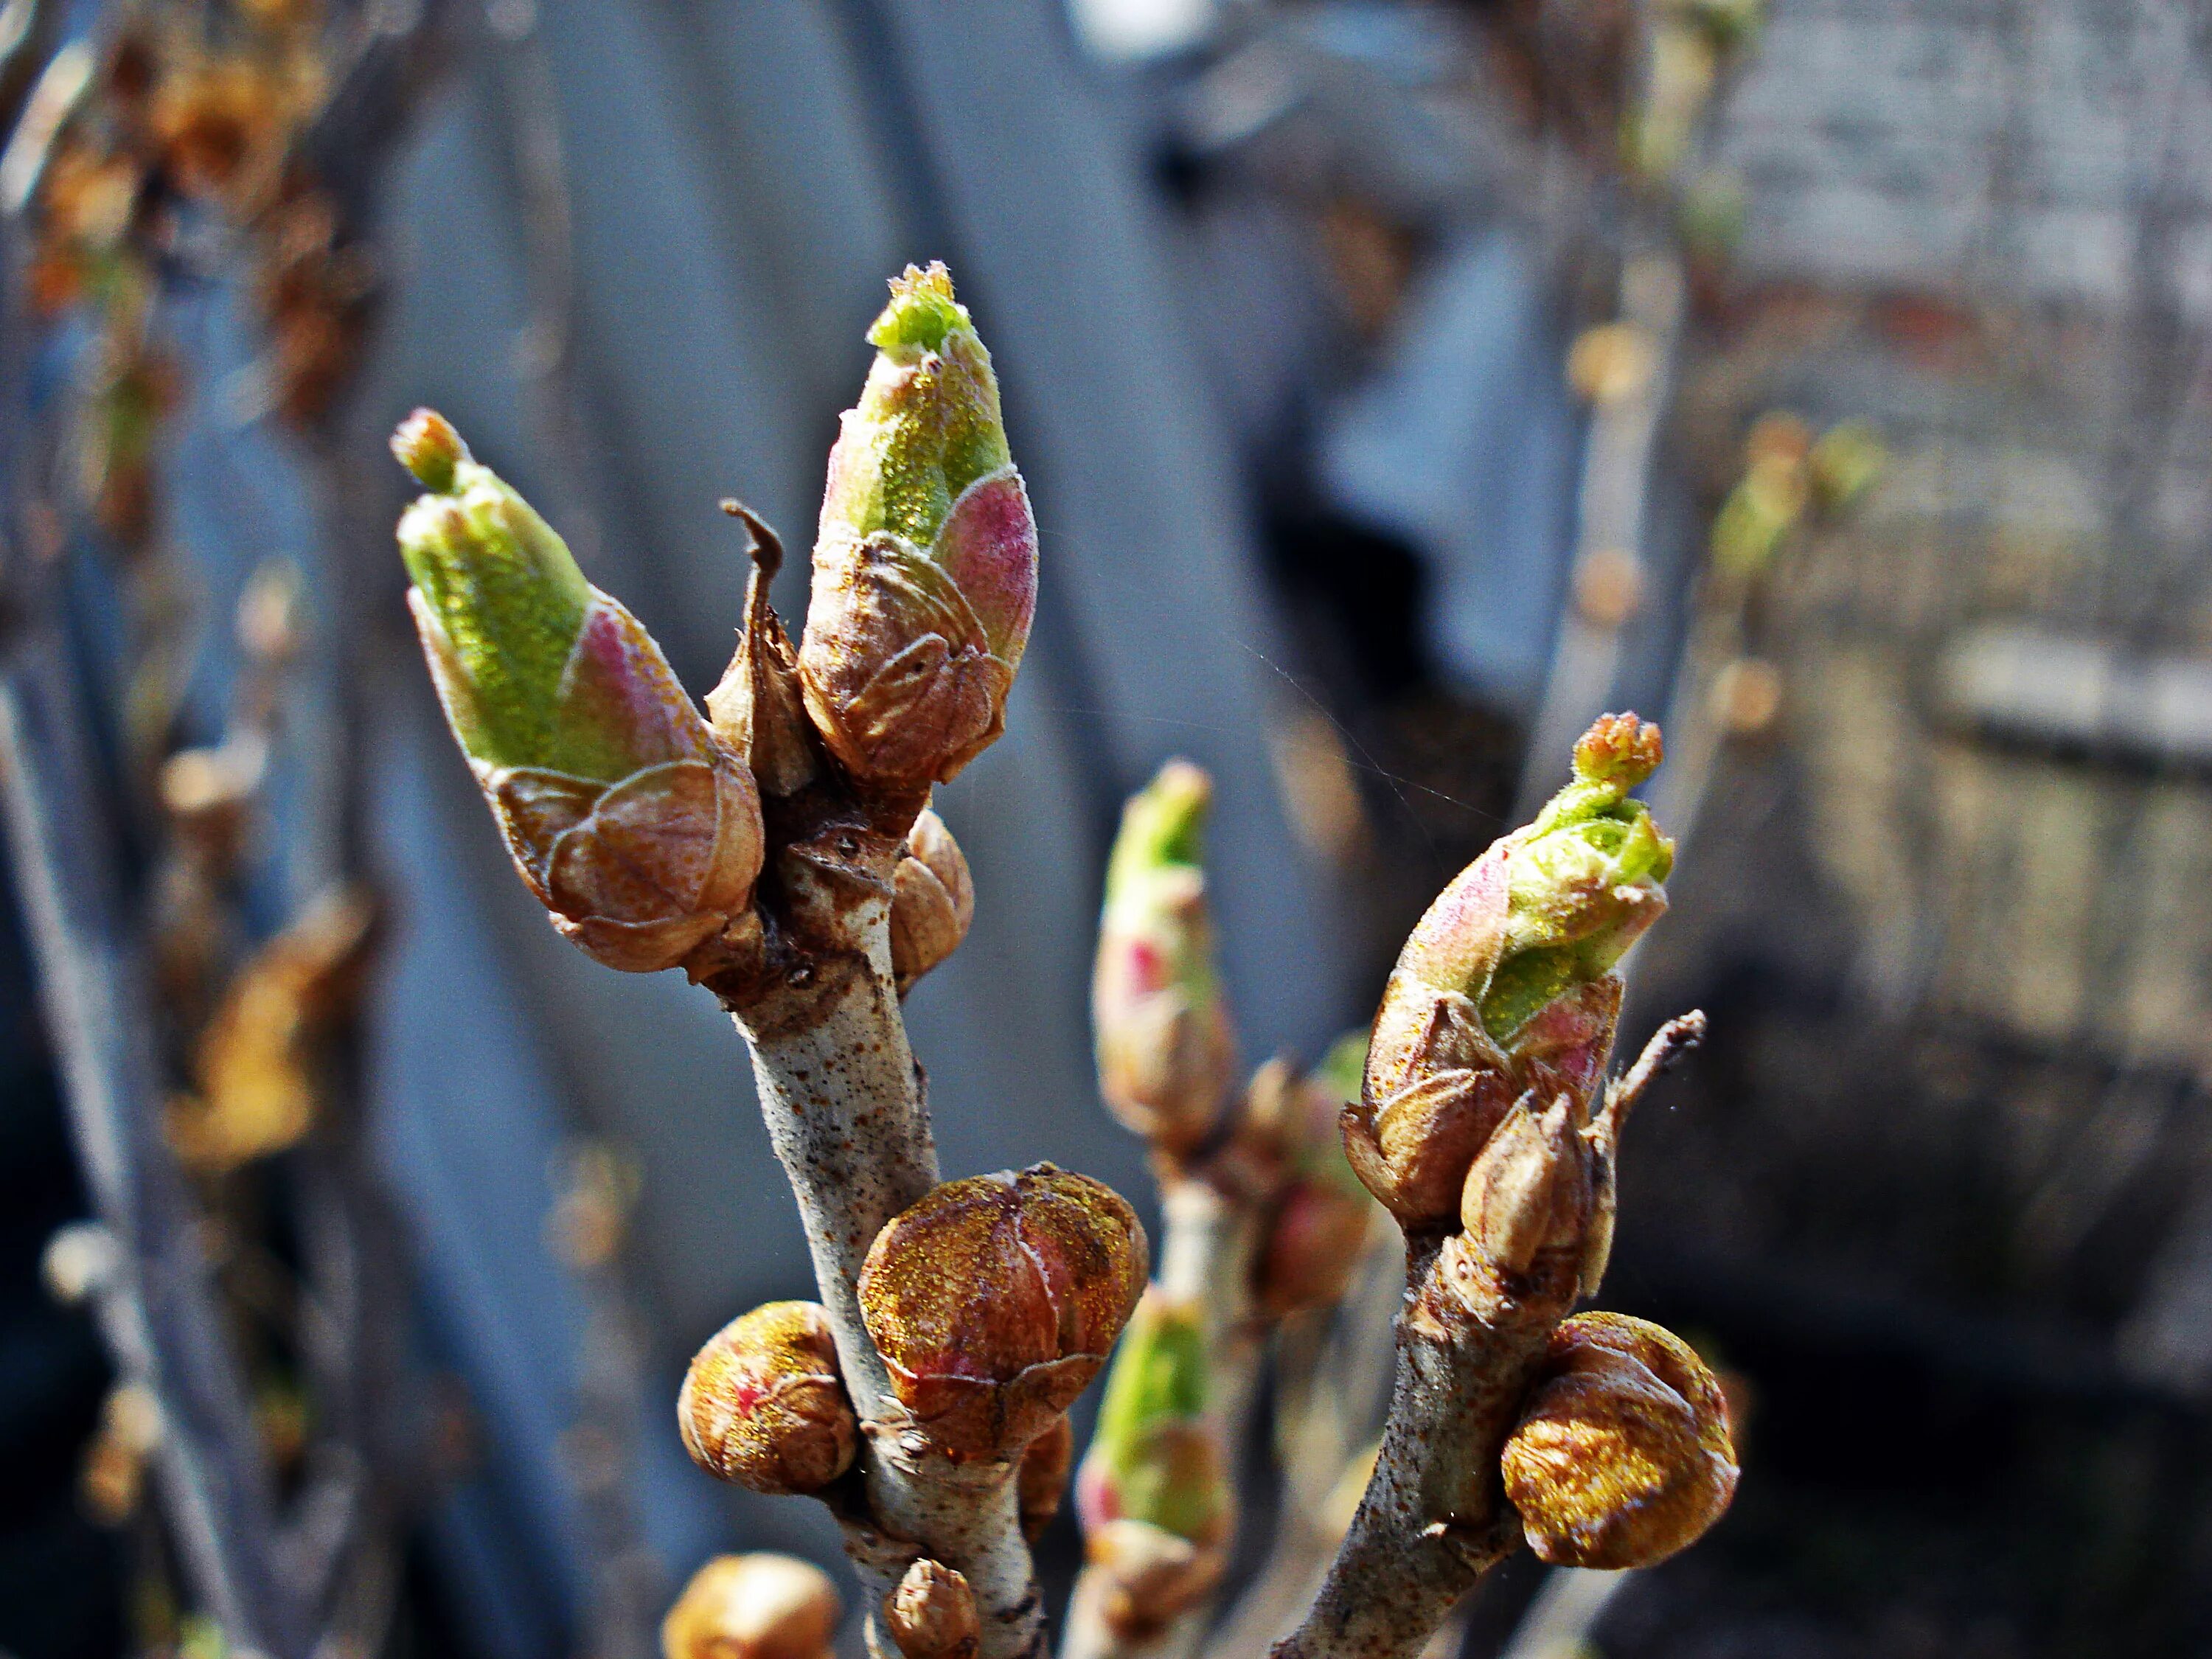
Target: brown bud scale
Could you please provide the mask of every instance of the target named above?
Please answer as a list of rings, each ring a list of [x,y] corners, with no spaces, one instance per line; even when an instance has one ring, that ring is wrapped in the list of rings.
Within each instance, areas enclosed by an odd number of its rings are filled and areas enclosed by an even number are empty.
[[[820,1304],[789,1300],[766,1304],[733,1321],[704,1345],[690,1364],[678,1401],[678,1422],[684,1444],[696,1463],[718,1477],[765,1494],[816,1492],[842,1474],[854,1461],[858,1426],[841,1378],[829,1316]]]

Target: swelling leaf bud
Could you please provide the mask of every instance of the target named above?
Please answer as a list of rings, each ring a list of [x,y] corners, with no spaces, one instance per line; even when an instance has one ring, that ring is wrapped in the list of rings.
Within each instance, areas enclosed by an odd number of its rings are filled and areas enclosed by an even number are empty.
[[[1078,1505],[1086,1534],[1094,1535],[1115,1520],[1138,1520],[1205,1547],[1223,1544],[1233,1522],[1234,1497],[1218,1431],[1206,1417],[1209,1384],[1206,1338],[1200,1309],[1171,1300],[1152,1286],[1139,1301],[1110,1371],[1096,1431],[1078,1477]]]
[[[1073,1458],[1074,1446],[1073,1423],[1063,1414],[1035,1438],[1024,1451],[1017,1476],[1018,1500],[1020,1524],[1025,1540],[1034,1546],[1058,1513]]]
[[[1206,773],[1188,762],[1174,760],[1127,803],[1109,863],[1093,984],[1093,1013],[1101,1091],[1120,1122],[1170,1155],[1193,1151],[1210,1132],[1234,1077],[1235,1042],[1215,964],[1212,929],[1200,859],[1200,836],[1212,790]]]
[[[775,1495],[812,1493],[830,1484],[850,1467],[857,1447],[857,1423],[843,1385],[827,1313],[813,1302],[789,1301],[768,1304],[732,1322],[703,1346],[690,1364],[678,1403],[678,1425],[686,1449],[701,1468],[753,1491]]]
[[[1686,1343],[1655,1324],[1617,1314],[1589,1313],[1564,1322],[1551,1339],[1542,1372],[1501,1458],[1503,1480],[1535,1554],[1553,1565],[1616,1571],[1652,1565],[1694,1542],[1727,1510],[1738,1479],[1726,1402],[1716,1379]]]
[[[933,810],[923,809],[908,833],[903,852],[896,867],[890,921],[892,965],[898,994],[902,997],[917,980],[950,956],[963,940],[973,921],[975,897],[967,861],[949,830]]]
[[[991,360],[940,264],[894,279],[891,301],[868,334],[878,351],[858,406],[846,414],[830,460],[814,558],[811,605],[798,661],[807,708],[828,746],[858,779],[908,788],[950,780],[1003,732],[1005,701],[1024,649],[1035,609],[1038,539],[1026,491],[1008,451]]]
[[[1563,1093],[1540,1111],[1533,1094],[1524,1096],[1495,1131],[1468,1173],[1462,1197],[1461,1217],[1467,1244],[1494,1274],[1526,1274],[1542,1249],[1573,1247],[1578,1256],[1595,1209],[1593,1157],[1577,1123],[1573,1097]]]
[[[1576,745],[1573,779],[1527,827],[1495,842],[1444,890],[1407,939],[1375,1021],[1360,1103],[1344,1113],[1345,1148],[1362,1181],[1407,1226],[1441,1227],[1455,1214],[1468,1168],[1516,1099],[1531,1087],[1545,1098],[1565,1091],[1583,1118],[1609,1054],[1621,993],[1613,964],[1666,908],[1662,883],[1671,868],[1673,845],[1658,833],[1644,805],[1627,796],[1659,763],[1659,730],[1630,714],[1601,718]]]
[[[1302,1078],[1281,1058],[1262,1066],[1249,1084],[1233,1143],[1264,1195],[1263,1231],[1254,1267],[1254,1297],[1261,1313],[1271,1318],[1332,1304],[1340,1299],[1360,1261],[1375,1203],[1346,1161],[1338,1121],[1347,1098],[1357,1095],[1367,1045],[1365,1031],[1340,1040],[1313,1073]]]
[[[926,1557],[913,1563],[885,1602],[885,1624],[904,1659],[974,1659],[980,1644],[981,1624],[975,1598],[964,1575]]]
[[[840,1600],[830,1577],[807,1562],[782,1554],[760,1553],[711,1559],[696,1573],[661,1625],[663,1659],[830,1659],[831,1641],[842,1613]]]
[[[471,458],[454,429],[434,412],[419,410],[394,434],[393,453],[430,489],[400,519],[399,547],[414,584],[408,596],[441,702],[524,880],[564,935],[604,964],[634,972],[671,968],[748,908],[763,860],[763,826],[756,784],[743,763],[717,741],[641,623],[617,601],[588,585],[562,540],[511,487]]]
[[[955,1457],[1010,1458],[1049,1426],[1096,1375],[1143,1287],[1149,1261],[1146,1237],[1130,1206],[1104,1184],[1041,1163],[1024,1170],[967,1178],[941,1186],[886,1224],[870,1249],[858,1288],[865,1328],[884,1359],[900,1402],[939,1449]]]
[[[1106,1523],[1086,1539],[1086,1559],[1100,1577],[1100,1615],[1109,1632],[1126,1644],[1141,1644],[1158,1635],[1170,1621],[1202,1601],[1218,1582],[1227,1564],[1226,1551],[1218,1547],[1200,1545],[1144,1521],[1124,1519]]]

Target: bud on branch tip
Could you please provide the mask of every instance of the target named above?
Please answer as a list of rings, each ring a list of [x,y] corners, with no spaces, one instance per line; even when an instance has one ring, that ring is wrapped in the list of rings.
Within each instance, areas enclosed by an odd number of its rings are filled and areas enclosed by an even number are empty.
[[[1119,1121],[1172,1156],[1188,1152],[1205,1139],[1218,1115],[1234,1075],[1235,1042],[1214,959],[1213,932],[1200,856],[1202,830],[1211,800],[1211,782],[1205,772],[1187,761],[1173,760],[1127,803],[1109,866],[1093,986],[1093,1014],[1101,1092]]]
[[[830,459],[814,556],[811,600],[799,663],[806,707],[830,750],[860,780],[908,789],[949,780],[1003,731],[1005,700],[1024,650],[1035,610],[1038,539],[1025,489],[1010,456],[991,359],[941,264],[893,279],[891,301],[868,333],[878,351],[858,406],[846,413]]]
[[[1629,792],[1648,779],[1662,757],[1659,729],[1630,714],[1602,716],[1576,744],[1572,778],[1528,826],[1496,842],[1445,889],[1411,933],[1393,972],[1374,1025],[1361,1102],[1345,1113],[1346,1154],[1368,1187],[1408,1225],[1444,1226],[1455,1214],[1468,1169],[1516,1099],[1532,1087],[1543,1102],[1565,1091],[1583,1121],[1610,1049],[1621,991],[1612,966],[1662,912],[1674,848]]]
[[[748,908],[763,854],[758,791],[744,763],[717,740],[643,626],[617,601],[588,584],[562,539],[512,487],[477,461],[443,417],[419,410],[394,434],[393,452],[428,489],[401,517],[399,548],[413,583],[408,596],[441,701],[524,879],[565,935],[603,963],[635,972],[672,967]]]

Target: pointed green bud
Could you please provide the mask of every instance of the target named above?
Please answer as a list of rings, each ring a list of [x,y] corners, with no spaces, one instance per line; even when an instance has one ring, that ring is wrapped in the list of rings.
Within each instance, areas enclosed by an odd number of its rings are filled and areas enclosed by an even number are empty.
[[[1200,860],[1202,829],[1211,798],[1211,782],[1202,769],[1176,759],[1127,803],[1109,862],[1093,985],[1093,1014],[1101,1092],[1119,1121],[1170,1154],[1187,1153],[1204,1140],[1215,1121],[1235,1074],[1235,1041],[1214,959],[1213,931]]]
[[[1376,1017],[1361,1101],[1345,1113],[1346,1150],[1361,1179],[1407,1225],[1444,1226],[1455,1217],[1468,1168],[1519,1095],[1532,1087],[1546,1100],[1565,1091],[1584,1118],[1610,1049],[1621,988],[1611,969],[1624,951],[1663,911],[1673,848],[1629,793],[1647,779],[1662,757],[1658,730],[1630,714],[1601,718],[1576,746],[1573,778],[1528,827],[1497,842],[1445,889],[1407,939]]]
[[[400,519],[399,548],[414,584],[408,596],[441,701],[524,878],[565,936],[608,966],[641,972],[673,966],[747,909],[763,859],[763,830],[757,792],[744,763],[717,740],[643,626],[620,603],[589,585],[561,539],[512,487],[472,459],[449,422],[421,410],[394,434],[393,452],[428,489]]]
[[[908,789],[949,780],[1003,731],[1005,701],[1024,649],[1036,605],[1037,536],[1025,489],[1011,460],[991,360],[940,264],[894,279],[891,301],[867,336],[878,351],[858,406],[846,413],[830,460],[814,557],[811,599],[799,664],[807,708],[830,750],[860,780]]]
[[[1155,1286],[1148,1288],[1128,1323],[1109,1371],[1097,1428],[1078,1476],[1078,1510],[1087,1530],[1124,1518],[1142,1520],[1196,1542],[1218,1542],[1225,1534],[1234,1504],[1218,1435],[1208,1422],[1209,1379],[1204,1324],[1200,1308],[1169,1298]]]

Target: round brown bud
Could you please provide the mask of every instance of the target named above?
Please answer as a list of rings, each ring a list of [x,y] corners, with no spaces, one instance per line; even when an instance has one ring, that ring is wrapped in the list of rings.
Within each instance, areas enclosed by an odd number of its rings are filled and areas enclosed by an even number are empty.
[[[1343,1295],[1361,1261],[1373,1210],[1366,1194],[1328,1179],[1298,1178],[1286,1188],[1267,1219],[1266,1236],[1255,1265],[1255,1296],[1262,1311],[1272,1317],[1334,1305]]]
[[[1034,1545],[1055,1517],[1060,1507],[1074,1454],[1073,1425],[1063,1413],[1031,1441],[1023,1454],[1017,1477],[1019,1522],[1025,1539]]]
[[[907,1412],[941,1450],[956,1456],[1011,1457],[1051,1425],[1099,1370],[1142,1289],[1149,1263],[1146,1234],[1129,1205],[1103,1183],[1042,1164],[1020,1171],[972,1177],[941,1186],[887,1224],[871,1248],[858,1287],[862,1316]]]
[[[890,921],[892,966],[899,994],[903,996],[914,982],[951,955],[963,940],[973,921],[975,897],[967,861],[952,835],[933,811],[924,809],[908,834],[905,848],[896,867]]]
[[[914,1562],[884,1603],[885,1624],[905,1659],[973,1659],[979,1647],[981,1626],[975,1598],[964,1575],[933,1559],[924,1559]]]
[[[1226,1565],[1226,1552],[1219,1544],[1195,1542],[1141,1520],[1118,1519],[1095,1528],[1086,1538],[1086,1556],[1103,1582],[1099,1609],[1106,1627],[1125,1642],[1140,1643],[1158,1634],[1171,1620],[1196,1605],[1217,1585]]]
[[[1692,1544],[1727,1510],[1738,1478],[1725,1399],[1716,1379],[1686,1344],[1654,1323],[1616,1314],[1589,1313],[1565,1321],[1553,1335],[1540,1377],[1501,1457],[1505,1491],[1521,1516],[1531,1550],[1551,1564],[1610,1571],[1649,1566]]]
[[[678,1403],[679,1429],[693,1461],[717,1477],[769,1495],[818,1492],[851,1467],[857,1446],[857,1424],[842,1382],[827,1313],[813,1302],[789,1301],[768,1304],[732,1322],[705,1344],[690,1364]]]
[[[713,1559],[696,1573],[661,1625],[664,1659],[825,1659],[842,1609],[834,1584],[824,1572],[801,1559],[769,1552]]]

